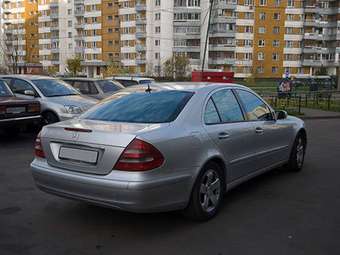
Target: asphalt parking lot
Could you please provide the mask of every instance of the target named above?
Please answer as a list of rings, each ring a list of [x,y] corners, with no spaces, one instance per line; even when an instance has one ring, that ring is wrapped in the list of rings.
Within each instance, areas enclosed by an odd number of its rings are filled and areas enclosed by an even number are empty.
[[[35,188],[28,166],[32,160],[34,134],[24,134],[14,138],[0,136],[0,254],[35,254],[140,254],[248,254],[309,254],[340,254],[340,118],[331,120],[306,120],[309,138],[307,155],[304,170],[299,173],[293,173],[279,169],[273,171],[241,185],[226,195],[222,209],[217,217],[208,222],[198,223],[187,220],[177,213],[141,214],[126,213],[98,207],[45,194]]]

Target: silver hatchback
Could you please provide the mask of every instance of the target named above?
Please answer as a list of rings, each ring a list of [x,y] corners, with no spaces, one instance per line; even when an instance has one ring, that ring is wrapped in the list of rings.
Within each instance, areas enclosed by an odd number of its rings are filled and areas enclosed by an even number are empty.
[[[303,121],[282,111],[276,112],[261,98],[251,90],[243,86],[232,84],[225,85],[213,84],[186,85],[169,83],[160,85],[154,84],[147,89],[140,86],[127,88],[100,103],[76,119],[58,123],[44,127],[36,140],[35,149],[35,158],[31,165],[32,172],[37,186],[44,191],[64,197],[76,199],[114,208],[135,212],[152,212],[184,209],[187,215],[199,220],[207,220],[216,214],[221,204],[224,192],[249,179],[276,167],[284,165],[295,171],[301,170],[304,160],[307,138]]]
[[[98,100],[82,95],[78,91],[68,84],[60,80],[46,76],[28,75],[2,75],[0,78],[7,80],[10,87],[17,97],[27,99],[36,99],[41,103],[42,116],[45,120],[47,124],[55,123],[56,122],[71,119],[80,115],[98,102]]]

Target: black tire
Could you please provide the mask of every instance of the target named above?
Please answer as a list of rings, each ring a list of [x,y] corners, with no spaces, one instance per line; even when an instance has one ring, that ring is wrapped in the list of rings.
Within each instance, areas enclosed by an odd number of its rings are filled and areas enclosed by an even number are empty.
[[[304,162],[307,141],[305,135],[304,135],[301,133],[299,133],[295,139],[291,152],[289,161],[287,165],[287,168],[292,171],[297,172],[302,170]]]
[[[44,112],[42,115],[45,123],[46,125],[51,124],[58,122],[59,122],[59,118],[58,117],[55,113],[51,112]]]
[[[214,162],[208,162],[204,167],[197,178],[193,188],[188,207],[184,211],[184,215],[194,220],[201,221],[205,221],[210,219],[216,215],[220,207],[223,198],[224,192],[224,187],[225,183],[224,178],[223,171],[219,165]],[[208,182],[209,178],[213,178],[210,184]],[[212,183],[215,183],[212,187]],[[204,194],[204,188],[206,192]]]

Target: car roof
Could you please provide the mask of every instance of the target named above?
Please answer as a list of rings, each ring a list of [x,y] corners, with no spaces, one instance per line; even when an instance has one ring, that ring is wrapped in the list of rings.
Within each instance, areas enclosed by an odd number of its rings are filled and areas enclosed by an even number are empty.
[[[72,77],[68,78],[61,78],[61,80],[68,80],[72,81],[70,80],[85,81],[102,81],[106,80],[107,81],[112,81],[109,79],[93,78],[77,77]]]
[[[163,83],[157,83],[149,84],[149,86],[146,84],[131,86],[123,90],[124,91],[140,91],[149,87],[150,87],[151,91],[152,91],[153,87],[156,91],[169,90],[187,91],[194,92],[202,91],[208,92],[212,91],[218,88],[242,88],[250,90],[249,89],[249,88],[245,86],[233,83],[220,83],[198,82],[165,82]]]
[[[0,78],[7,78],[5,77],[14,78],[19,78],[28,80],[32,80],[47,79],[56,79],[56,78],[48,76],[36,75],[26,75],[18,74],[15,74],[11,75],[0,75]]]
[[[154,81],[154,79],[153,78],[141,77],[135,77],[131,76],[129,77],[123,76],[121,77],[113,77],[113,79],[124,80],[132,80],[139,81],[146,80],[150,80]]]

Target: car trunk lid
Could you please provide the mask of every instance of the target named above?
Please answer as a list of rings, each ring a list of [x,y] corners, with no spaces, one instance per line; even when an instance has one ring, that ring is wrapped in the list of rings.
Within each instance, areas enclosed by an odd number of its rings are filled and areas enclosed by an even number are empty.
[[[126,146],[135,138],[137,134],[159,127],[164,124],[159,125],[153,124],[118,123],[112,122],[85,120],[77,119],[58,123],[48,126],[44,129],[41,135],[42,144],[47,160],[50,165],[68,170],[103,175],[108,174],[112,169]]]

